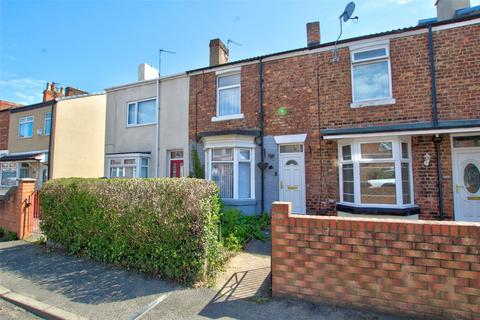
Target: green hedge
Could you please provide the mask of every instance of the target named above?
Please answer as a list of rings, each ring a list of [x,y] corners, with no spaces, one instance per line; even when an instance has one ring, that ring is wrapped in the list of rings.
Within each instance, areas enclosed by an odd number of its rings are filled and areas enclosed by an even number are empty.
[[[46,183],[40,194],[40,201],[42,213],[42,230],[48,239],[63,246],[71,254],[80,254],[96,260],[120,265],[137,269],[181,282],[191,284],[208,280],[221,266],[222,257],[219,236],[219,214],[220,204],[218,187],[214,183],[203,180],[186,178],[174,179],[167,178],[153,179],[94,179],[68,178],[52,180]]]

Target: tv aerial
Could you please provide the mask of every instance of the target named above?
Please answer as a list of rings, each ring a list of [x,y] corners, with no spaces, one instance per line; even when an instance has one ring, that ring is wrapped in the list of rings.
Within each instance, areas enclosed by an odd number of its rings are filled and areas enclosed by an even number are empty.
[[[343,31],[343,28],[342,19],[344,24],[345,23],[350,20],[351,20],[355,23],[359,20],[358,16],[352,16],[355,9],[355,4],[352,0],[350,3],[348,3],[343,12],[339,17],[340,29],[340,33],[338,37],[335,42],[334,49],[334,55],[333,59],[334,63],[339,61],[337,44],[342,35]]]
[[[160,78],[161,72],[161,62],[162,54],[165,53],[172,54],[176,54],[176,52],[171,51],[163,49],[159,49],[159,64],[158,73]]]
[[[243,45],[231,39],[228,39],[227,42],[227,48],[229,51],[230,47],[230,43],[232,43],[238,46],[242,46]]]

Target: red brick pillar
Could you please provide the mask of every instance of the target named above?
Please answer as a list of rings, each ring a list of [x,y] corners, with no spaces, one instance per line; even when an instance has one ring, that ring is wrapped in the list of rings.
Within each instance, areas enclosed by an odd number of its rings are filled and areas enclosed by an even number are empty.
[[[33,206],[28,204],[29,196],[33,201],[33,197],[32,195],[35,190],[35,179],[20,179],[18,185],[13,192],[4,202],[0,204],[0,225],[6,232],[10,231],[15,232],[20,239],[30,236],[31,232],[31,226],[33,219]]]
[[[274,202],[272,205],[272,248],[272,292],[275,296],[279,296],[286,291],[287,280],[284,276],[286,271],[290,271],[285,269],[284,260],[288,258],[288,252],[284,248],[289,245],[288,233],[289,231],[289,215],[291,211],[291,202]]]

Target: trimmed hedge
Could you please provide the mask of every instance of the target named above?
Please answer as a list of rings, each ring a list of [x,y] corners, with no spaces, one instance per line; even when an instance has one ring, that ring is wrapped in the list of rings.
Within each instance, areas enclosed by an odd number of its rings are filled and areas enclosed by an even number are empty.
[[[40,202],[42,213],[41,228],[47,238],[61,245],[71,254],[80,254],[96,260],[120,265],[137,269],[188,284],[206,281],[221,267],[222,253],[219,237],[219,214],[220,204],[218,186],[214,183],[203,180],[186,178],[174,179],[167,178],[151,179],[99,179],[65,178],[48,181],[40,193]]]

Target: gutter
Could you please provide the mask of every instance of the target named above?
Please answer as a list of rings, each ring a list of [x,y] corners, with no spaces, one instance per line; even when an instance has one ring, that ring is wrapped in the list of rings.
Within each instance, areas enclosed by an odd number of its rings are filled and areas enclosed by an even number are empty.
[[[434,128],[438,128],[438,117],[437,100],[436,83],[435,60],[435,55],[433,41],[433,34],[432,25],[428,25],[428,44],[429,52],[430,72],[431,76],[432,96],[432,119]],[[437,172],[438,205],[439,211],[439,216],[440,220],[444,220],[444,202],[443,179],[443,173],[441,159],[441,143],[443,139],[437,133],[432,139],[435,144]]]

